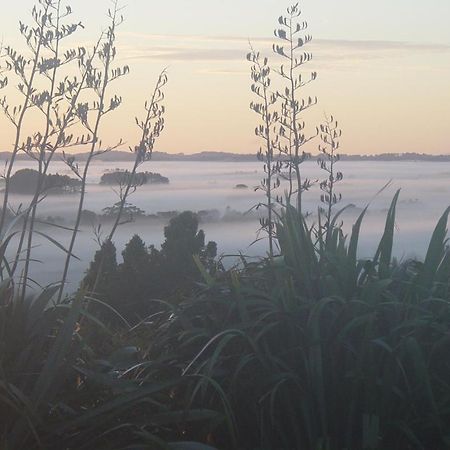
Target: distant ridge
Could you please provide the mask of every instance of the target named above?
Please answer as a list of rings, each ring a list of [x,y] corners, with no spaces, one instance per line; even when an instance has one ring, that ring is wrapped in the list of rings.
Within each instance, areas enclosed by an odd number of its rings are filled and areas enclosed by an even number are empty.
[[[210,151],[205,151],[193,154],[157,152],[153,153],[152,160],[157,161],[183,161],[228,162],[247,162],[256,161],[256,154],[243,154],[222,152]],[[433,155],[421,153],[387,153],[367,155],[354,155],[342,154],[340,159],[350,161],[433,161],[450,162],[450,154],[437,155]],[[134,155],[130,152],[122,151],[112,151],[98,156],[95,161],[112,161],[116,162],[123,161],[130,161],[134,159]],[[10,156],[10,152],[0,152],[0,161],[4,161],[8,160]],[[77,160],[82,161],[86,160],[86,153],[73,154]],[[17,155],[17,159],[22,161],[31,159],[26,155],[22,153]]]

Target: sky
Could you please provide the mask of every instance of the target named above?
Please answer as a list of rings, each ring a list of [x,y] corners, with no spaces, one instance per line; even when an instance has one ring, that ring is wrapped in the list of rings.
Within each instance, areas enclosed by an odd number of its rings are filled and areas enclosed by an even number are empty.
[[[343,130],[341,152],[350,154],[396,152],[450,153],[450,144],[447,135],[450,119],[450,0],[339,0],[305,0],[300,3],[303,13],[302,20],[307,20],[314,39],[309,48],[314,57],[305,73],[316,69],[319,78],[305,89],[305,95],[318,96],[318,104],[303,116],[309,131],[313,132],[327,114],[334,114]],[[139,135],[134,123],[134,116],[142,116],[144,100],[150,93],[160,70],[167,67],[169,80],[166,90],[166,129],[157,144],[157,150],[175,153],[179,152],[220,151],[250,153],[258,151],[259,143],[253,133],[258,119],[249,109],[251,99],[249,65],[245,58],[250,41],[277,66],[280,61],[272,55],[273,30],[277,25],[277,19],[291,3],[279,0],[173,0],[164,2],[151,0],[127,0],[124,14],[126,19],[118,34],[118,64],[128,64],[131,69],[130,75],[115,84],[112,93],[120,94],[124,100],[122,107],[107,119],[101,131],[103,142],[111,144],[122,138],[132,146]],[[86,27],[77,36],[76,44],[91,45],[107,23],[105,12],[110,5],[108,0],[72,0],[73,19],[82,21]],[[33,0],[8,1],[0,19],[0,36],[5,44],[21,48],[22,44],[17,29],[19,18],[27,23]],[[11,149],[13,131],[4,119],[0,117],[0,149]],[[6,93],[13,103],[16,99],[12,82]],[[316,151],[318,142],[313,140],[309,151]],[[31,132],[34,123],[28,123],[26,131]]]

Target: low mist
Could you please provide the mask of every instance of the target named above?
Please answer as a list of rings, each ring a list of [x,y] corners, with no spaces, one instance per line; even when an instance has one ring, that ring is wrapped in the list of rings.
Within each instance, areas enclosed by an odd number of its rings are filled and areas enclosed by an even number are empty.
[[[170,179],[169,185],[143,185],[130,198],[130,203],[144,210],[147,215],[188,210],[197,212],[213,211],[214,215],[205,213],[200,225],[206,234],[206,239],[218,242],[219,255],[236,255],[240,252],[251,257],[266,256],[267,246],[263,234],[258,235],[259,223],[258,215],[263,213],[264,209],[252,210],[263,198],[262,193],[255,190],[263,174],[261,165],[257,162],[170,162],[148,162],[141,169],[158,173]],[[342,218],[347,233],[367,202],[371,200],[369,210],[364,221],[359,252],[362,257],[370,255],[375,251],[374,244],[382,234],[386,214],[395,191],[401,189],[397,218],[395,254],[398,258],[423,257],[437,219],[449,204],[450,184],[450,163],[420,162],[340,162],[340,168],[344,174],[344,180],[338,187],[344,198],[335,210],[348,206]],[[110,170],[128,168],[127,162],[95,162],[91,168],[85,209],[101,214],[102,209],[117,202],[115,187],[98,184],[102,174]],[[63,250],[51,245],[41,237],[36,236],[32,271],[34,280],[43,285],[59,279],[64,255]],[[140,218],[119,227],[115,240],[119,261],[121,251],[134,234],[139,234],[148,246],[153,245],[158,248],[164,239],[163,231],[168,219]],[[96,224],[84,224],[78,238],[74,254],[80,259],[72,261],[68,290],[75,290],[99,245],[93,229]],[[78,194],[50,195],[40,204],[38,215],[44,220],[50,219],[66,227],[71,227],[78,201]],[[319,190],[315,185],[304,197],[304,204],[313,221],[318,206]],[[45,232],[63,244],[69,240],[71,232],[47,225]],[[305,162],[304,175],[315,181],[323,176],[315,162]],[[71,174],[62,162],[54,163],[52,173]],[[11,204],[16,207],[30,200],[27,196],[13,195]],[[236,256],[229,256],[224,259],[225,266],[236,263]],[[108,233],[108,223],[103,223],[99,237]],[[24,161],[20,161],[15,168],[33,167]],[[283,184],[277,192],[281,195],[284,189]],[[428,176],[424,184],[424,172]]]

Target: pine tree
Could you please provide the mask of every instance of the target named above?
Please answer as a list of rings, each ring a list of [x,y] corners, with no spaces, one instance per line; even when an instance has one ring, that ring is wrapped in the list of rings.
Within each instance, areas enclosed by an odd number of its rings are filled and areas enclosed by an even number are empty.
[[[111,241],[107,240],[102,245],[100,249],[95,254],[94,259],[90,264],[90,266],[83,280],[82,285],[96,296],[104,298],[108,298],[114,291],[115,284],[114,282],[117,276],[117,271],[118,267],[116,255],[116,247]]]
[[[123,258],[123,262],[122,267],[132,271],[139,272],[145,270],[148,264],[149,260],[149,255],[147,249],[143,240],[138,235],[134,235],[132,239],[128,243],[122,253]]]
[[[150,301],[152,298],[152,288],[155,284],[155,274],[150,264],[150,258],[149,253],[144,242],[138,235],[134,235],[127,245],[122,253],[123,259],[123,263],[119,266],[117,282],[121,284],[118,289],[120,296],[119,302],[116,306],[119,311],[131,320],[138,318],[141,319],[150,313]]]
[[[184,291],[189,290],[194,282],[200,280],[200,273],[194,261],[193,255],[205,256],[205,234],[203,230],[198,230],[199,223],[198,216],[190,211],[186,211],[171,219],[169,225],[165,228],[164,233],[166,238],[161,251],[164,261],[165,270],[164,279],[168,290],[172,292],[182,290]],[[214,252],[214,242],[207,245],[211,256]]]

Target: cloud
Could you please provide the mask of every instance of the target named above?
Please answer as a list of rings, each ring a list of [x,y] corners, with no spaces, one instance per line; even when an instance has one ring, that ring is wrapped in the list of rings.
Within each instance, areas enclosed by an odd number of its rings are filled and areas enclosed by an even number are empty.
[[[407,49],[421,51],[450,51],[450,44],[428,43],[418,43],[402,41],[372,40],[355,40],[333,39],[313,39],[312,45],[347,48],[353,49],[358,48],[362,48],[370,50],[378,50],[389,49],[398,50]],[[225,35],[210,36],[206,35],[168,35],[125,32],[121,36],[147,40],[187,42],[205,43],[210,42],[222,42],[247,44],[250,42],[258,42],[270,45],[274,42],[274,38],[268,37],[249,37]]]
[[[235,61],[242,60],[246,54],[245,50],[213,48],[197,48],[175,47],[162,47],[158,48],[137,49],[133,51],[128,51],[127,59],[132,59],[137,60],[144,59],[174,62],[172,61]]]
[[[321,39],[312,41],[312,45],[317,45],[318,47],[331,49],[336,47],[341,49],[373,51],[401,51],[406,50],[418,52],[425,51],[446,52],[450,52],[450,44],[416,43],[395,41],[369,40],[340,40]]]
[[[223,68],[204,68],[197,70],[196,74],[197,73],[199,74],[214,75],[228,75],[226,76],[235,75],[241,76],[243,75],[248,76],[248,70],[239,69]]]
[[[127,42],[126,49],[127,59],[175,62],[236,61],[243,61],[249,49],[249,38],[237,36],[166,35],[160,35],[133,33],[122,33]],[[308,50],[314,53],[315,59],[320,60],[351,62],[394,57],[402,57],[417,54],[441,54],[450,53],[450,44],[417,43],[375,40],[370,41],[356,40],[346,40],[318,39],[313,40]],[[250,40],[265,53],[270,53],[274,39],[260,37]],[[150,40],[153,45],[148,45]]]

